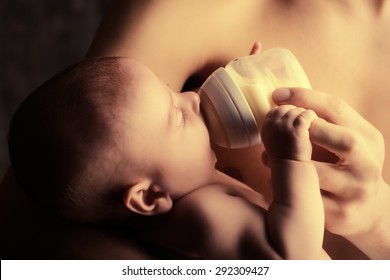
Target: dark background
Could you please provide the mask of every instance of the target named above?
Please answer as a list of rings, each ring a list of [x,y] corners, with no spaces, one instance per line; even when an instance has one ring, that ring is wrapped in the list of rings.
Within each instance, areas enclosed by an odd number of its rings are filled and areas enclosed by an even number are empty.
[[[87,51],[106,8],[109,0],[0,0],[0,182],[9,166],[9,160],[7,146],[7,132],[10,119],[18,104],[38,86],[55,74],[70,65],[82,59]]]

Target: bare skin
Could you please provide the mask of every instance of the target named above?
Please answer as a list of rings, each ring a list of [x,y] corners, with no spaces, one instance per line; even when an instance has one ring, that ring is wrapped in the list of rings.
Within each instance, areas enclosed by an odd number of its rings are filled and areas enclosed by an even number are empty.
[[[249,46],[255,41],[261,41],[264,49],[280,46],[290,49],[302,64],[314,88],[342,99],[384,134],[384,145],[390,145],[390,126],[387,105],[390,101],[390,84],[387,77],[390,67],[390,38],[382,35],[388,33],[390,26],[390,4],[386,1],[310,1],[306,0],[286,1],[246,1],[246,6],[234,1],[219,3],[222,1],[194,1],[190,4],[179,1],[162,1],[114,1],[110,11],[111,17],[106,18],[89,52],[90,56],[126,56],[135,58],[145,64],[164,79],[173,89],[180,90],[189,76],[196,74],[201,80],[217,67],[225,64],[230,60],[247,54]],[[217,149],[220,168],[231,173],[242,181],[266,195],[271,195],[267,182],[268,171],[258,159],[264,149],[260,146],[251,149],[235,151]],[[389,149],[384,154],[383,181],[390,181],[390,169]],[[365,249],[366,253],[373,257],[386,258],[386,253],[377,255],[372,249]],[[308,106],[339,106],[334,100],[329,103],[314,104],[314,100]],[[383,192],[385,201],[389,196],[388,185],[384,183]],[[352,238],[348,238],[363,249],[367,247]],[[306,103],[303,94],[296,103]],[[333,248],[339,247],[341,252],[348,252],[337,243]],[[348,257],[359,256],[359,252],[352,252]],[[319,157],[325,159],[320,152]],[[328,240],[330,245],[334,240]]]
[[[272,187],[274,198],[270,204],[261,194],[215,169],[215,158],[211,149],[207,130],[201,117],[199,96],[194,92],[175,93],[147,68],[134,60],[121,58],[122,70],[129,79],[125,101],[126,106],[117,109],[122,131],[115,141],[121,149],[117,156],[130,164],[125,164],[118,168],[115,176],[123,186],[127,186],[123,199],[124,205],[133,219],[124,223],[149,243],[187,257],[205,259],[314,259],[329,258],[322,248],[324,232],[324,211],[317,172],[311,159],[312,145],[309,139],[309,128],[317,116],[313,111],[289,105],[280,106],[274,109],[265,120],[262,134],[272,172]]]
[[[345,100],[351,107],[382,132],[386,147],[390,144],[390,122],[387,108],[390,101],[390,84],[387,77],[390,69],[390,37],[383,35],[389,33],[390,25],[390,2],[381,0],[363,1],[344,0],[340,1],[313,1],[307,0],[285,1],[266,1],[248,0],[245,5],[236,1],[194,1],[190,4],[180,0],[144,1],[116,0],[113,4],[98,33],[90,49],[89,56],[125,56],[132,57],[142,62],[164,79],[174,90],[179,91],[189,76],[196,74],[201,80],[217,67],[226,64],[229,60],[246,54],[254,41],[261,41],[264,49],[281,46],[291,49],[302,64],[314,88]],[[220,168],[232,171],[245,183],[265,194],[270,194],[270,189],[266,187],[268,183],[268,169],[259,161],[263,148],[257,147],[246,151],[228,151],[222,150],[219,154]],[[379,223],[384,226],[366,232],[361,236],[347,237],[372,258],[389,258],[390,244],[386,238],[390,224],[385,217],[378,217]],[[325,109],[330,108],[336,112],[350,112],[349,107],[330,98],[312,100],[313,92],[298,92],[287,102],[315,110],[317,114],[328,119],[330,114],[338,115]],[[390,169],[389,149],[385,152],[384,153],[383,180],[378,203],[381,213],[389,213],[389,189],[387,183],[390,178]],[[346,258],[358,258],[365,257],[346,245],[334,244],[334,240],[328,238],[325,244],[333,250],[332,254]],[[363,135],[368,139],[372,129],[366,129],[368,125],[353,124],[355,115],[347,114],[353,119],[348,122],[348,129],[353,132],[365,131]],[[355,140],[381,151],[378,145],[370,144],[369,140],[361,137],[357,139],[360,133],[355,133]],[[350,162],[355,169],[357,162],[365,162],[366,157],[361,155]],[[351,154],[344,151],[341,155],[351,159]],[[372,240],[372,244],[367,244],[361,240]],[[376,151],[373,160],[379,162]],[[365,153],[372,154],[366,148]],[[322,108],[321,114],[316,110]],[[239,167],[236,162],[243,163]],[[338,186],[336,181],[334,188]]]
[[[387,2],[373,1],[360,2],[352,1],[334,1],[329,2],[317,1],[246,1],[246,5],[242,5],[235,1],[223,5],[217,1],[194,1],[191,6],[180,1],[168,1],[122,1],[113,1],[112,10],[108,14],[116,17],[115,22],[108,16],[103,23],[90,49],[89,56],[123,56],[135,58],[146,65],[165,80],[172,89],[180,90],[190,75],[197,74],[203,77],[216,67],[225,65],[229,60],[246,55],[254,41],[260,41],[265,49],[282,46],[292,50],[302,64],[314,88],[337,96],[345,101],[382,132],[386,137],[390,122],[386,115],[387,105],[390,100],[390,86],[386,78],[390,64],[390,55],[387,50],[390,45],[390,39],[383,36],[390,27],[390,6]],[[255,188],[256,180],[252,178],[253,168],[249,168],[241,175]],[[178,37],[182,38],[174,48],[172,43]],[[225,17],[212,16],[216,10]],[[390,167],[390,162],[385,161],[385,171]],[[390,180],[390,175],[385,172],[385,180]],[[260,165],[255,170],[265,170]],[[203,17],[208,20],[196,20]],[[355,36],[344,36],[351,33]]]

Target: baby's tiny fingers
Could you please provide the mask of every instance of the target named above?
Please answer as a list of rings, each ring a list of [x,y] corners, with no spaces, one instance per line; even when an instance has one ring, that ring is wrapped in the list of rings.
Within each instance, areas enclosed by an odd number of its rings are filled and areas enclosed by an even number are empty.
[[[269,119],[279,119],[281,118],[287,113],[296,107],[292,105],[283,105],[274,108],[269,111],[266,118]]]
[[[314,111],[310,110],[303,110],[295,119],[293,125],[297,128],[302,127],[305,129],[309,129],[313,121],[318,118],[317,114]]]
[[[317,114],[312,110],[308,109],[310,110],[305,110],[301,115],[309,121],[311,122],[318,118]]]

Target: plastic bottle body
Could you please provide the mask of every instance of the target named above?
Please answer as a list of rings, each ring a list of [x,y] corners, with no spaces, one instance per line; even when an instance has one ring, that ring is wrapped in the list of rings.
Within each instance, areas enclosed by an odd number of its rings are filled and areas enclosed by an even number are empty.
[[[303,69],[293,54],[286,49],[276,48],[258,54],[245,57],[232,61],[223,68],[216,69],[205,82],[200,89],[201,104],[204,117],[209,129],[211,140],[215,143],[221,146],[231,148],[242,148],[256,145],[261,142],[260,132],[265,117],[269,110],[276,105],[272,102],[272,93],[276,88],[283,87],[297,87],[312,88]]]

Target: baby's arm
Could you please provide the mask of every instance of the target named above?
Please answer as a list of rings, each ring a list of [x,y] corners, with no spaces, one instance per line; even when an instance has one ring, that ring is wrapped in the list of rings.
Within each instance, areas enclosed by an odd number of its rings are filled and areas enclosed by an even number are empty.
[[[322,248],[324,229],[324,213],[317,173],[315,168],[311,161],[312,146],[309,137],[308,130],[313,120],[318,118],[313,111],[288,105],[275,108],[268,115],[262,130],[262,137],[266,150],[266,161],[270,165],[273,191],[273,199],[268,212],[269,233],[274,246],[284,259],[315,259],[327,257]]]

